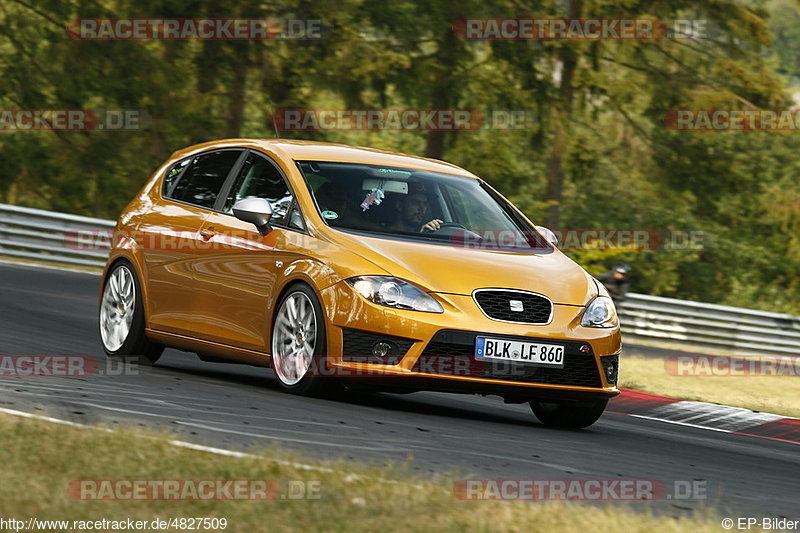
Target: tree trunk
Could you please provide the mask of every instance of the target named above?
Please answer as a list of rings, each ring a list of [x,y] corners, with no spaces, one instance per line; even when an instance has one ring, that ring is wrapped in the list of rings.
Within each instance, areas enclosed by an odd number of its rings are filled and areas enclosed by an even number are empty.
[[[568,46],[563,46],[559,54],[559,62],[561,66],[561,74],[559,84],[559,101],[554,108],[553,117],[554,122],[553,143],[547,166],[547,184],[546,199],[549,204],[545,225],[550,228],[556,229],[560,227],[561,208],[564,184],[563,159],[569,137],[574,92],[573,87],[573,79],[577,67],[578,57],[574,49]],[[568,18],[580,18],[582,11],[582,0],[570,0],[568,10]]]
[[[214,114],[212,93],[219,78],[219,71],[218,66],[221,59],[221,41],[213,40],[203,40],[199,55],[194,58],[197,68],[196,90],[198,94],[198,98],[202,103],[201,113],[192,128],[191,143],[197,143],[207,141],[218,136],[220,132],[211,130],[210,126],[213,122]]]
[[[439,36],[437,58],[438,70],[435,75],[435,80],[430,101],[433,109],[440,110],[451,109],[458,101],[455,91],[459,84],[458,80],[454,79],[453,71],[459,63],[462,44],[454,32],[449,28]],[[437,159],[443,159],[445,154],[447,130],[429,130],[426,135],[425,157]]]
[[[560,210],[563,194],[563,184],[564,178],[562,164],[562,156],[564,151],[565,133],[565,126],[563,123],[563,113],[554,113],[555,124],[551,152],[547,162],[547,181],[546,200],[549,202],[547,215],[545,221],[545,226],[551,229],[558,229],[560,224]]]
[[[240,137],[243,123],[243,116],[245,104],[246,89],[248,65],[244,60],[241,60],[234,65],[234,77],[230,92],[228,108],[228,115],[226,118],[226,128],[225,137],[232,138]]]

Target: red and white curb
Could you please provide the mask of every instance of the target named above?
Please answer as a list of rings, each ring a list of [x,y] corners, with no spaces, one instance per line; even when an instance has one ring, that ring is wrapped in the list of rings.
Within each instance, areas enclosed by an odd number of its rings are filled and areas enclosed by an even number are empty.
[[[658,420],[670,423],[718,431],[772,439],[796,443],[800,443],[800,419],[775,414],[758,412],[747,409],[704,402],[684,400],[622,388],[622,393],[608,402],[607,412],[627,415],[647,419]]]

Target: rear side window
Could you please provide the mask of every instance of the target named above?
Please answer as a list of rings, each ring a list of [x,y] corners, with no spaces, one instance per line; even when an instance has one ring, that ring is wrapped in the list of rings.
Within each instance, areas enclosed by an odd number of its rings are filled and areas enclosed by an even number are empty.
[[[187,169],[180,173],[177,183],[169,197],[175,200],[184,202],[210,209],[214,206],[223,185],[231,170],[241,154],[241,150],[223,150],[198,155]]]
[[[287,184],[282,175],[274,164],[265,158],[251,152],[246,159],[238,176],[226,200],[223,211],[230,214],[235,203],[245,198],[254,197],[266,199],[271,205],[273,212],[272,223],[288,225],[289,209],[292,204],[293,196]]]
[[[180,177],[187,168],[192,159],[193,158],[188,158],[175,164],[168,170],[163,183],[163,195],[166,197],[171,197],[172,192]]]

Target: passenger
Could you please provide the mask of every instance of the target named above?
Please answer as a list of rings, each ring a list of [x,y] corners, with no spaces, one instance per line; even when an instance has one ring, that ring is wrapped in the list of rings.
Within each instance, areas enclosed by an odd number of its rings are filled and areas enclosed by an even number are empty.
[[[314,194],[321,213],[326,222],[334,227],[339,227],[372,231],[378,231],[383,229],[365,216],[359,206],[362,194],[358,189],[334,182],[327,182],[318,188]]]

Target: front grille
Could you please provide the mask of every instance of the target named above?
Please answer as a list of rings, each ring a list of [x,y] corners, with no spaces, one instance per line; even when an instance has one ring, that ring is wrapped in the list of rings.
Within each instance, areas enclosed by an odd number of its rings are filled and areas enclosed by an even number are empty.
[[[588,352],[580,351],[581,347],[590,345],[581,341],[567,341],[506,336],[453,330],[441,330],[433,337],[414,366],[413,371],[424,373],[476,377],[521,382],[592,387],[603,387],[594,355],[590,347]],[[477,336],[486,336],[536,342],[561,344],[565,346],[564,368],[553,368],[513,362],[482,361],[474,358],[475,340]]]
[[[495,289],[481,289],[474,292],[474,299],[486,315],[492,319],[510,322],[530,324],[546,324],[550,322],[552,314],[552,302],[545,297],[530,292]]]
[[[343,332],[343,361],[352,362],[397,365],[413,344],[413,340],[404,338],[345,328]],[[373,345],[378,342],[386,342],[391,348],[388,354],[382,358],[373,355]]]

